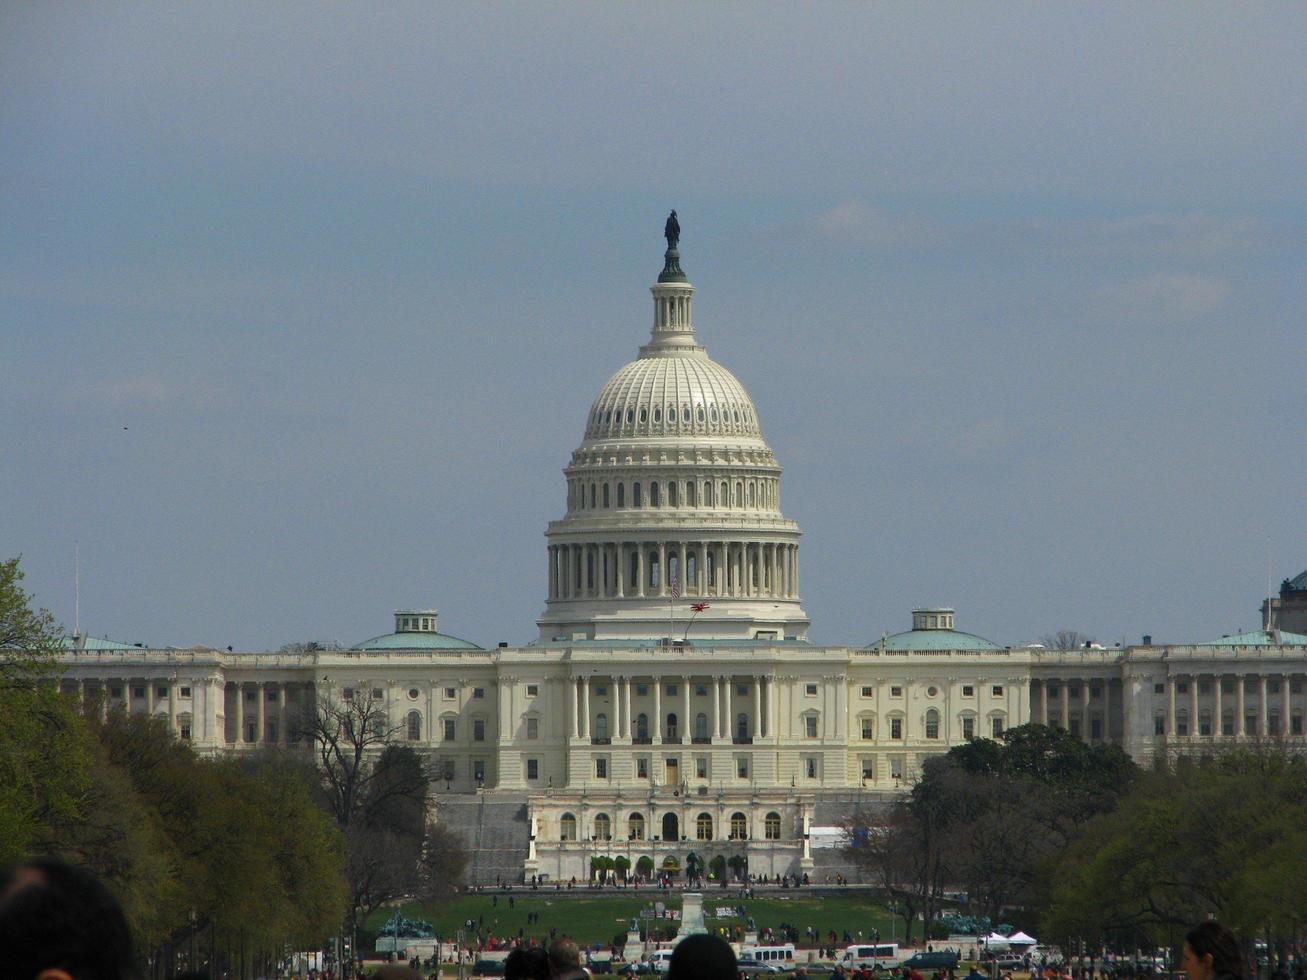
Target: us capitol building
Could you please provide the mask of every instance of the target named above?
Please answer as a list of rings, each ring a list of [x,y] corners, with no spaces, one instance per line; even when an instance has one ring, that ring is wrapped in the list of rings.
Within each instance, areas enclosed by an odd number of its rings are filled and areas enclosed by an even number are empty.
[[[566,511],[547,527],[547,597],[534,643],[488,650],[438,631],[436,610],[400,610],[391,632],[344,651],[245,653],[208,649],[145,649],[76,635],[66,645],[62,686],[98,709],[156,713],[199,751],[215,753],[304,745],[298,719],[322,697],[383,699],[396,735],[430,758],[437,776],[437,814],[469,835],[474,881],[588,878],[592,859],[608,857],[677,874],[720,855],[755,873],[794,875],[821,870],[813,828],[835,824],[848,810],[905,790],[925,759],[961,742],[1031,721],[1063,726],[1086,740],[1119,744],[1138,761],[1270,736],[1302,739],[1307,692],[1307,572],[1263,605],[1263,629],[1203,643],[1068,651],[1004,647],[955,628],[952,608],[913,609],[910,629],[861,646],[814,646],[801,600],[798,526],[781,509],[781,467],[765,440],[756,407],[739,379],[709,357],[694,333],[691,285],[680,267],[678,223],[672,212],[663,269],[654,285],[651,339],[603,385],[585,417],[583,438],[566,465]]]

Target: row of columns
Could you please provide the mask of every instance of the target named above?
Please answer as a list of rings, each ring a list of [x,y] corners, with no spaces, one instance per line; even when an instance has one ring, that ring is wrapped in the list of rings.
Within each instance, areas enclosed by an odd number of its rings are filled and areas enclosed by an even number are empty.
[[[75,690],[80,708],[84,711],[94,696],[102,722],[107,720],[113,698],[111,694],[113,686],[123,686],[122,706],[130,711],[134,701],[133,688],[144,686],[144,713],[151,715],[157,713],[159,706],[158,688],[166,683],[167,694],[162,697],[166,700],[170,731],[179,734],[181,730],[180,717],[184,714],[189,716],[192,740],[207,741],[217,738],[217,703],[220,689],[218,679],[211,677],[190,678],[177,675],[164,678],[135,678],[129,677],[97,678],[78,677]],[[184,686],[190,689],[190,710],[183,712],[181,708],[181,690]],[[198,695],[203,690],[204,698]]]
[[[624,542],[620,543],[558,544],[549,546],[549,599],[669,597],[671,589],[668,563],[675,559],[677,580],[682,596],[750,598],[798,598],[798,544],[751,542]],[[693,575],[686,574],[692,560]]]
[[[1166,732],[1169,738],[1177,735],[1178,683],[1187,682],[1188,717],[1187,736],[1199,735],[1199,685],[1202,678],[1209,678],[1213,687],[1212,702],[1212,735],[1223,735],[1224,701],[1223,682],[1228,676],[1234,679],[1234,701],[1233,736],[1267,735],[1291,735],[1291,709],[1292,675],[1214,673],[1210,674],[1176,674],[1166,677],[1167,703]],[[1248,678],[1256,678],[1258,711],[1253,731],[1248,730],[1247,719],[1246,687]],[[1281,708],[1275,730],[1270,727],[1270,713],[1273,706],[1268,684],[1271,679],[1279,680]]]
[[[663,743],[664,735],[663,687],[670,681],[675,681],[679,688],[681,712],[680,722],[675,736],[678,740],[692,737],[690,733],[692,676],[684,675],[652,677],[653,701],[652,724],[649,737],[655,745]],[[741,678],[717,675],[712,677],[709,736],[717,741],[734,737],[731,730],[732,684],[740,682]],[[590,689],[594,677],[578,677],[568,704],[571,738],[594,738],[591,730]],[[611,738],[624,740],[632,738],[632,676],[615,676],[610,679],[613,690],[614,718]],[[773,695],[771,678],[763,676],[748,676],[752,691],[752,724],[749,737],[766,737],[771,734],[764,705],[770,710]]]
[[[235,743],[287,744],[291,741],[289,701],[287,693],[291,685],[285,682],[265,681],[234,682],[235,699]],[[255,737],[252,741],[247,736],[246,728],[248,721],[245,711],[245,692],[251,689],[256,693],[255,718]],[[267,709],[269,692],[276,692],[276,738],[268,738],[269,713]],[[303,689],[308,690],[308,685],[300,685]]]
[[[1111,721],[1113,708],[1112,685],[1109,678],[1059,678],[1055,680],[1045,679],[1040,681],[1039,709],[1035,721],[1048,726],[1051,715],[1049,699],[1049,683],[1058,684],[1059,714],[1061,727],[1068,729],[1071,709],[1070,690],[1072,686],[1079,686],[1078,705],[1084,729],[1081,733],[1082,738],[1089,738],[1088,726],[1091,715],[1091,689],[1095,684],[1102,690],[1102,702],[1101,715],[1103,723],[1102,739],[1111,738]]]

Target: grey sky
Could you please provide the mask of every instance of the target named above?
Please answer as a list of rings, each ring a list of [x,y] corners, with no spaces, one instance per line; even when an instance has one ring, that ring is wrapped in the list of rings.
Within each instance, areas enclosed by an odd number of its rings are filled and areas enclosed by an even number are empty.
[[[647,336],[665,210],[678,208],[700,340],[747,385],[785,471],[782,508],[804,528],[802,588],[817,641],[857,643],[906,627],[912,604],[953,603],[960,627],[1012,644],[1067,626],[1113,640],[1200,640],[1249,626],[1267,582],[1307,568],[1303,515],[1307,256],[1307,8],[1300,5],[965,5],[6,5],[0,24],[0,554],[23,553],[29,588],[71,627],[74,541],[81,542],[83,627],[127,641],[265,648],[308,637],[354,641],[386,631],[396,605],[438,606],[443,630],[483,643],[530,640],[544,597],[544,524],[563,510],[562,466],[579,440],[590,399]]]

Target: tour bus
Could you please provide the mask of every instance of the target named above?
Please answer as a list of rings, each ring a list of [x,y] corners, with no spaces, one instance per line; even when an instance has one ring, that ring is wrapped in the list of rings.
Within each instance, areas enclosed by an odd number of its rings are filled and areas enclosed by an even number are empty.
[[[764,969],[773,967],[781,971],[789,971],[795,968],[795,948],[793,944],[785,944],[773,946],[751,946],[741,949],[738,959],[739,965],[754,964]]]
[[[897,944],[878,944],[864,945],[860,944],[847,947],[840,960],[842,966],[846,968],[869,967],[877,966],[884,967],[897,967],[901,960]]]

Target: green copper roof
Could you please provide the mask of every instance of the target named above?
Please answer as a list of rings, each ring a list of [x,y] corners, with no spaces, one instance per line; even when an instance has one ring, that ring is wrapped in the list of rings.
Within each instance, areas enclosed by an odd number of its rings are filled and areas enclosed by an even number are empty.
[[[412,631],[386,634],[366,640],[356,645],[351,649],[364,651],[375,650],[478,650],[483,648],[460,638],[441,633]]]
[[[1287,645],[1294,646],[1307,645],[1307,635],[1277,630],[1273,631],[1261,630],[1256,630],[1243,633],[1236,634],[1205,642],[1198,645],[1207,646],[1274,646]]]
[[[67,651],[71,651],[79,649],[90,651],[112,651],[141,649],[134,644],[126,643],[88,636],[79,644],[76,637],[67,636],[62,639],[61,648]]]
[[[1286,580],[1285,583],[1290,590],[1299,591],[1307,591],[1307,570],[1304,571],[1292,579]]]
[[[976,635],[960,631],[943,629],[920,629],[906,631],[886,637],[868,645],[869,649],[877,649],[901,651],[986,650],[995,650],[1002,649],[997,644]]]

